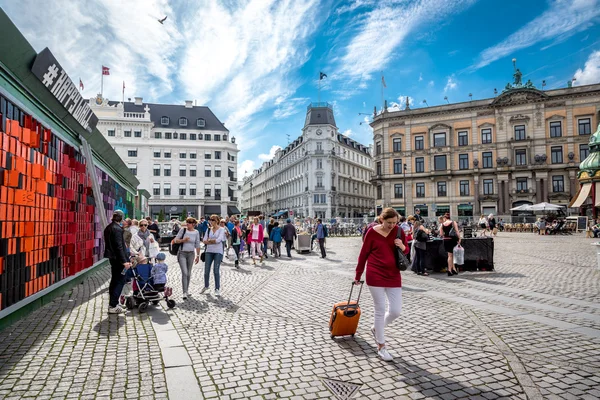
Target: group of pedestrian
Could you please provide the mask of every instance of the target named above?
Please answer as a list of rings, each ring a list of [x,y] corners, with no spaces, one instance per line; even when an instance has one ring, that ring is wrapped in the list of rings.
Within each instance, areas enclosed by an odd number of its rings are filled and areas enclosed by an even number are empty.
[[[492,236],[497,236],[498,228],[496,220],[493,214],[489,214],[487,218],[482,214],[478,222],[478,226],[482,231],[482,236],[487,238],[488,232]]]

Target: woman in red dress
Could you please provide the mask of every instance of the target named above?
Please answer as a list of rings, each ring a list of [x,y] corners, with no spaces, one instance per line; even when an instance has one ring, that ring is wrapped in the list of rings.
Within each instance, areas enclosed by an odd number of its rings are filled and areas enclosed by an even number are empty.
[[[371,329],[378,345],[378,356],[387,362],[393,360],[385,345],[384,327],[400,316],[402,305],[402,293],[401,276],[396,264],[396,246],[404,251],[408,248],[404,232],[398,225],[399,214],[392,208],[385,208],[380,217],[381,224],[375,226],[366,233],[356,269],[355,284],[359,283],[366,266],[366,281],[374,303],[374,324]],[[386,313],[386,297],[389,305]],[[400,239],[396,238],[400,229]]]

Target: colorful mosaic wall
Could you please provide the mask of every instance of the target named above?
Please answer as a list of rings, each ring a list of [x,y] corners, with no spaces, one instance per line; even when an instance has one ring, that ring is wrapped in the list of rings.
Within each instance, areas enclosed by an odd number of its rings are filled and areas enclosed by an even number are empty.
[[[5,98],[0,96],[0,205],[0,310],[5,308],[91,266],[101,258],[103,253],[102,228],[96,210],[91,183],[86,171],[86,161],[77,149],[64,142],[53,132],[15,106]],[[133,213],[133,202],[129,193],[104,172],[97,169],[99,181],[104,198],[104,208],[109,218],[115,208],[123,209],[128,215]]]

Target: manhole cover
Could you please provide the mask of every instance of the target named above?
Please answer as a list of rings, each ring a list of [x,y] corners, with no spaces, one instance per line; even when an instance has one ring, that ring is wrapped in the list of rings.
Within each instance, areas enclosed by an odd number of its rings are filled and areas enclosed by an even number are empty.
[[[349,399],[357,392],[360,387],[360,385],[352,383],[328,379],[322,379],[326,387],[335,395],[337,399],[341,400],[345,400]]]

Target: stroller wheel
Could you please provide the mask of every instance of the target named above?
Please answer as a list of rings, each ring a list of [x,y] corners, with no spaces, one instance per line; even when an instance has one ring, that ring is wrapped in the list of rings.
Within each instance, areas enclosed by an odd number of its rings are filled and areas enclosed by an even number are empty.
[[[142,303],[141,303],[138,308],[139,308],[139,312],[141,313],[145,313],[147,311],[148,303],[146,302]]]
[[[134,307],[134,302],[133,298],[129,297],[127,297],[125,303],[127,309],[133,309]]]
[[[170,308],[174,308],[176,304],[175,300],[170,299],[168,300],[167,301],[167,306]]]
[[[152,302],[153,305],[158,305],[159,303],[159,301],[157,300],[153,301]]]

